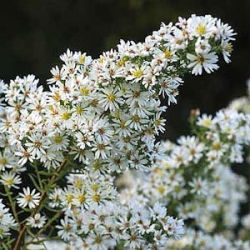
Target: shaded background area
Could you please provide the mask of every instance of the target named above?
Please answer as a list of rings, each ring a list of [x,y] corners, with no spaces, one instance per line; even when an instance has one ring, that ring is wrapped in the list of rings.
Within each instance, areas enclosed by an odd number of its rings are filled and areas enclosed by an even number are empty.
[[[178,16],[188,17],[193,13],[198,15],[211,14],[230,24],[238,34],[232,59],[232,63],[228,65],[222,63],[219,71],[211,75],[204,75],[200,77],[190,76],[186,77],[184,86],[180,89],[179,104],[170,108],[166,116],[168,121],[166,137],[173,139],[178,135],[186,133],[188,127],[187,120],[190,109],[199,107],[202,112],[212,113],[221,108],[226,106],[231,99],[245,94],[246,90],[245,83],[250,75],[250,69],[249,65],[250,51],[248,47],[250,43],[249,29],[250,19],[250,0],[208,0],[117,0],[30,0],[14,1],[10,0],[2,2],[0,12],[0,78],[6,81],[13,79],[17,75],[21,76],[32,73],[36,75],[43,84],[50,74],[49,69],[59,63],[59,57],[67,48],[84,51],[96,58],[103,51],[114,47],[120,39],[142,41],[145,36],[158,29],[161,22],[167,23],[171,21],[175,22]]]

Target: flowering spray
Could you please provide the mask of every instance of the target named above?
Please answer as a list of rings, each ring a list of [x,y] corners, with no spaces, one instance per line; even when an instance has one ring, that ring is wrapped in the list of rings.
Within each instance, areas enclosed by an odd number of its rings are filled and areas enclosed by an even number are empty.
[[[141,249],[161,249],[168,238],[179,238],[183,233],[183,221],[167,215],[166,210],[160,203],[156,206],[132,200],[126,204],[122,201],[115,185],[115,176],[129,169],[148,170],[158,157],[156,136],[165,129],[165,120],[160,116],[167,108],[161,105],[160,97],[166,98],[168,105],[176,102],[176,97],[184,75],[190,73],[198,76],[204,72],[210,73],[218,69],[219,54],[223,56],[225,61],[229,62],[232,49],[231,42],[235,34],[230,26],[209,15],[203,16],[192,15],[189,19],[180,18],[176,24],[162,25],[141,43],[127,42],[121,41],[117,49],[103,53],[98,59],[93,59],[84,53],[68,51],[60,57],[64,64],[51,70],[52,78],[48,79],[48,84],[44,89],[32,75],[22,78],[18,77],[7,84],[0,82],[0,180],[1,184],[0,203],[0,229],[1,249],[26,249],[32,244],[41,244],[50,239],[60,239],[73,245],[75,249],[108,249],[112,248]]]

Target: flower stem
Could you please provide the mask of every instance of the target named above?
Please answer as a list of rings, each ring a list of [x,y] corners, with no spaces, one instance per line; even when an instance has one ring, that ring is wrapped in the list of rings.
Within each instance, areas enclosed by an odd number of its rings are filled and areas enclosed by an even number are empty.
[[[58,180],[58,176],[62,169],[63,169],[67,162],[67,160],[64,160],[53,176],[51,178],[46,186],[46,190],[45,190],[42,192],[39,204],[33,211],[31,215],[32,218],[36,213],[37,213],[40,211],[43,206],[45,199],[46,201],[47,195],[47,194],[51,186]],[[25,234],[27,229],[25,222],[25,221],[21,224],[20,225],[20,229],[21,229],[19,234],[15,245],[13,249],[14,250],[20,250],[22,246],[23,242],[25,238]]]

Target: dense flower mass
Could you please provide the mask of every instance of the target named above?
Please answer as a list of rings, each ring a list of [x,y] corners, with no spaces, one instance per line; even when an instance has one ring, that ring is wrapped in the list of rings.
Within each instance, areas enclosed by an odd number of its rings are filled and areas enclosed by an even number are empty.
[[[56,66],[51,71],[52,75],[45,88],[38,85],[38,80],[32,75],[12,80],[7,84],[0,81],[0,182],[4,192],[0,194],[3,210],[11,219],[11,223],[6,223],[0,227],[1,247],[17,250],[32,244],[41,243],[42,239],[60,239],[70,244],[73,249],[105,249],[119,247],[123,249],[164,249],[169,238],[178,239],[184,233],[183,223],[178,214],[166,200],[152,203],[144,193],[151,184],[149,176],[145,177],[149,182],[141,194],[128,202],[116,189],[116,176],[129,169],[148,170],[152,167],[155,173],[154,161],[161,158],[161,144],[156,143],[156,136],[165,130],[165,121],[161,116],[167,107],[161,105],[161,96],[167,100],[168,105],[177,102],[178,88],[183,82],[182,78],[187,72],[198,76],[204,72],[210,73],[219,68],[218,63],[221,54],[226,62],[230,62],[230,55],[235,34],[230,26],[209,15],[203,16],[192,15],[189,19],[180,18],[176,24],[162,25],[141,43],[127,42],[121,41],[116,50],[103,53],[99,58],[93,59],[84,53],[68,51],[59,58],[64,62],[61,67]],[[171,180],[171,173],[165,178],[178,184],[171,194],[176,203],[190,191],[190,195],[205,196],[209,190],[209,185],[203,177],[208,174],[213,178],[213,171],[215,164],[241,161],[242,145],[249,143],[249,119],[237,113],[220,112],[213,121],[209,116],[200,117],[197,123],[206,141],[193,137],[180,139],[179,149],[172,150],[168,160],[177,169],[191,163],[196,166],[202,159],[210,164],[206,172],[198,171],[192,182],[180,185],[178,178],[182,180],[183,176],[176,176]],[[159,188],[159,193],[166,194],[164,186]],[[200,189],[200,185],[208,187]],[[165,206],[168,205],[168,214]]]
[[[188,249],[197,249],[212,250],[216,249],[221,250],[246,250],[250,249],[250,243],[245,241],[239,240],[231,240],[224,236],[225,235],[218,234],[214,235],[208,234],[203,233],[205,232],[199,231],[189,230],[186,235],[183,239],[173,242],[175,241],[170,240],[167,245],[167,249],[171,250]]]
[[[164,130],[165,121],[161,117],[161,113],[167,108],[160,105],[160,94],[167,98],[169,104],[175,102],[179,86],[182,82],[181,76],[186,72],[196,72],[196,66],[201,74],[203,68],[209,73],[208,64],[210,69],[219,68],[210,65],[207,61],[200,58],[210,55],[212,61],[217,63],[218,57],[217,53],[225,51],[220,44],[233,40],[233,31],[226,25],[222,25],[220,21],[210,16],[200,17],[193,16],[187,20],[181,18],[177,24],[162,25],[160,30],[147,37],[144,43],[125,42],[121,41],[117,51],[113,50],[105,53],[95,60],[85,54],[79,52],[73,53],[69,51],[60,57],[64,64],[61,68],[56,67],[51,70],[53,77],[47,81],[51,84],[49,92],[43,90],[42,86],[37,85],[38,81],[32,76],[22,78],[18,77],[7,85],[1,84],[8,105],[5,109],[0,128],[3,133],[11,142],[11,149],[20,165],[38,160],[47,168],[57,168],[64,159],[63,153],[67,152],[84,165],[85,168],[93,168],[102,171],[120,171],[129,168],[143,168],[150,165],[150,159],[154,157],[153,152],[155,136]],[[191,54],[199,59],[193,68],[193,59],[190,59]]]
[[[139,248],[146,249],[151,249],[164,247],[169,237],[180,238],[183,234],[183,221],[174,218],[167,215],[167,211],[165,207],[158,203],[152,206],[148,204],[141,203],[137,200],[131,200],[127,203],[122,203],[116,194],[111,181],[93,177],[89,173],[86,175],[74,175],[69,178],[68,185],[64,190],[58,189],[54,191],[51,196],[51,202],[54,207],[58,207],[66,211],[65,218],[60,221],[61,225],[58,226],[59,231],[58,233],[62,239],[71,241],[70,245],[75,249],[105,249],[112,248],[118,244],[129,249],[135,249]]]
[[[168,241],[169,249],[188,249],[188,246],[192,246],[192,249],[204,249],[208,250],[213,249],[248,249],[249,243],[240,241],[236,244],[232,243],[233,235],[225,237],[226,232],[230,235],[230,230],[239,224],[239,210],[241,202],[246,201],[247,184],[245,178],[234,173],[229,167],[234,163],[243,163],[243,146],[248,146],[250,142],[250,116],[248,115],[228,109],[217,112],[215,117],[206,115],[198,116],[195,115],[191,116],[192,129],[193,133],[191,136],[183,136],[178,139],[178,144],[167,142],[163,143],[161,147],[161,155],[155,165],[148,174],[140,174],[140,177],[135,180],[130,180],[126,177],[129,188],[122,191],[122,196],[125,201],[143,196],[147,202],[153,204],[158,201],[164,204],[173,215],[177,215],[185,221],[188,229],[184,238],[179,241]],[[221,233],[214,237],[213,232]]]

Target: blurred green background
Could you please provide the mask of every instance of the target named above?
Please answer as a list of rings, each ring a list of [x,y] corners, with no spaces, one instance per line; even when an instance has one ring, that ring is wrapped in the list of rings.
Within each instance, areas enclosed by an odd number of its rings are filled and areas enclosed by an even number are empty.
[[[0,78],[6,81],[13,79],[17,75],[21,76],[32,73],[39,77],[42,84],[50,76],[49,69],[59,63],[59,57],[67,48],[84,51],[96,58],[102,51],[111,49],[118,43],[120,39],[142,41],[145,36],[158,29],[161,22],[167,23],[171,21],[175,22],[179,16],[187,17],[194,13],[198,15],[210,14],[220,18],[231,25],[238,33],[231,64],[222,63],[219,71],[211,75],[205,75],[198,77],[190,76],[186,77],[184,86],[180,90],[178,106],[173,106],[168,110],[167,117],[168,121],[166,137],[172,138],[187,132],[188,125],[187,120],[190,109],[199,107],[202,112],[212,113],[220,108],[225,107],[232,98],[244,95],[246,90],[245,83],[250,75],[250,52],[249,48],[250,36],[250,0],[164,0],[88,0],[21,0],[1,1],[0,16]]]

